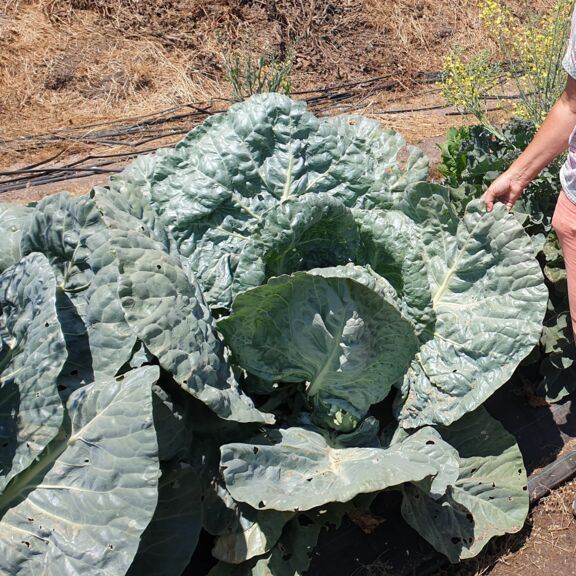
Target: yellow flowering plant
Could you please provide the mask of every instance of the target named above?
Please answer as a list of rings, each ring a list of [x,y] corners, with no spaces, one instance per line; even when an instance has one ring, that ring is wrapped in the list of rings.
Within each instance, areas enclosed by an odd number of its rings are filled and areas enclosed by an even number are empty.
[[[514,83],[518,94],[517,99],[511,108],[513,115],[531,121],[535,126],[539,126],[564,89],[565,77],[561,64],[570,28],[570,15],[574,4],[573,0],[557,0],[547,13],[539,15],[532,13],[522,20],[515,16],[501,0],[479,0],[480,18],[488,35],[494,40],[499,49],[499,62],[494,63],[487,49],[467,59],[462,50],[455,50],[446,59],[444,65],[444,79],[441,85],[443,93],[447,100],[461,111],[472,114],[495,135],[500,138],[502,134],[491,124],[486,111],[488,99],[495,98],[494,89],[506,80]]]
[[[441,86],[443,96],[455,107],[460,111],[473,114],[488,130],[502,140],[503,135],[492,123],[486,111],[486,97],[498,84],[498,79],[500,75],[500,66],[491,64],[488,50],[483,50],[470,58],[466,58],[464,52],[460,49],[456,49],[444,60],[444,80]]]

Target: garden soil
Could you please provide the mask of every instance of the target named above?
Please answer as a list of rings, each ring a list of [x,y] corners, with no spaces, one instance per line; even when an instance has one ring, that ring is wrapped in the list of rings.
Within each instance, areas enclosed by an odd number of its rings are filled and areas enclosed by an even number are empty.
[[[221,102],[224,109],[232,93],[225,74],[224,55],[242,57],[264,51],[283,57],[295,56],[290,88],[297,98],[339,86],[360,85],[352,110],[377,119],[385,126],[399,130],[409,142],[420,145],[435,163],[439,157],[437,146],[450,126],[472,122],[446,108],[434,80],[438,80],[443,58],[456,45],[470,51],[496,48],[482,28],[474,0],[5,0],[0,4],[0,184],[4,173],[58,156],[44,166],[56,166],[87,154],[117,152],[117,146],[90,142],[90,128],[79,138],[48,137],[63,129],[101,122],[118,122],[183,104]],[[350,519],[336,535],[324,538],[312,567],[311,576],[533,576],[545,573],[557,576],[576,576],[576,526],[571,507],[576,490],[574,481],[553,491],[535,506],[525,529],[519,534],[494,540],[479,557],[452,568],[441,564],[431,548],[398,518],[398,501],[392,498],[380,503],[379,518]],[[576,430],[571,411],[529,407],[504,391],[493,400],[492,412],[502,411],[510,431],[518,437],[532,472],[572,447]],[[0,201],[27,203],[63,189],[79,195],[108,179],[102,174],[39,187],[25,187],[0,194]],[[522,18],[528,6],[541,11],[552,4],[552,0],[508,0],[507,5]],[[322,114],[346,112],[346,106],[323,107]],[[159,143],[170,146],[177,138],[167,138]],[[506,118],[506,111],[495,114],[495,120]],[[373,78],[380,79],[374,90]]]

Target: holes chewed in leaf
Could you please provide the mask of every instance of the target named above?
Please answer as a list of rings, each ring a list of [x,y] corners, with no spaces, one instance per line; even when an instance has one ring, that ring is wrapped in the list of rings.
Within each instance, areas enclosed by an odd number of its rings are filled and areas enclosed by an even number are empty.
[[[410,152],[407,146],[402,146],[399,150],[396,156],[397,163],[401,171],[405,172],[408,167],[408,161],[410,157]]]

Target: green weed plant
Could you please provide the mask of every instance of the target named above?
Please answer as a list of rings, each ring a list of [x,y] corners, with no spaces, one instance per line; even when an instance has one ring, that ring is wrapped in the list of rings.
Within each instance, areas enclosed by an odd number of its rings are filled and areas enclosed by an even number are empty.
[[[275,92],[290,96],[291,88],[291,81],[290,76],[293,68],[294,52],[289,52],[284,58],[272,50],[255,55],[251,50],[247,55],[231,54],[223,54],[224,75],[232,88],[232,97],[234,101],[240,102],[254,95],[269,92]]]

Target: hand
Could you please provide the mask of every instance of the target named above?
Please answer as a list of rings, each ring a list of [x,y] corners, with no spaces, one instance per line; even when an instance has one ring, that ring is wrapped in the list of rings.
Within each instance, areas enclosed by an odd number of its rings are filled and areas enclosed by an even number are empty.
[[[494,181],[486,191],[483,196],[486,206],[487,211],[491,212],[493,208],[494,202],[498,201],[504,204],[509,211],[514,205],[521,195],[526,185],[505,171]]]

